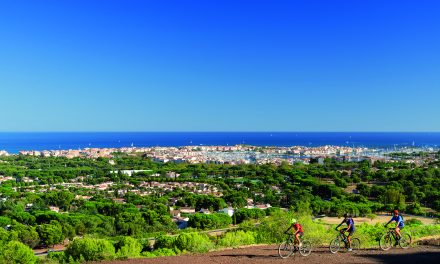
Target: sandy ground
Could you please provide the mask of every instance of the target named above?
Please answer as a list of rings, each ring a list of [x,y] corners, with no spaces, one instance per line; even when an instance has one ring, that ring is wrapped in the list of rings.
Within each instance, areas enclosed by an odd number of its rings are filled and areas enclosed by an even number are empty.
[[[310,256],[304,257],[297,254],[287,259],[282,259],[277,255],[277,245],[266,245],[236,249],[231,249],[203,254],[189,255],[170,257],[163,257],[151,259],[135,259],[120,261],[115,261],[103,262],[107,264],[131,264],[135,263],[144,264],[206,264],[214,263],[235,264],[284,263],[323,263],[327,264],[358,263],[397,263],[401,264],[410,263],[421,263],[425,264],[432,263],[440,263],[440,247],[434,246],[419,246],[407,249],[393,248],[388,251],[376,250],[360,250],[356,252],[339,252],[335,254],[330,253],[328,248],[318,248],[313,250]]]

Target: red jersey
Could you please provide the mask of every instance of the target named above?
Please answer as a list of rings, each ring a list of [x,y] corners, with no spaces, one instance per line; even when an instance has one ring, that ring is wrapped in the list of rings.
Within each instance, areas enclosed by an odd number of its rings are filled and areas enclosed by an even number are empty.
[[[293,226],[296,231],[303,232],[302,226],[298,223],[294,224]]]

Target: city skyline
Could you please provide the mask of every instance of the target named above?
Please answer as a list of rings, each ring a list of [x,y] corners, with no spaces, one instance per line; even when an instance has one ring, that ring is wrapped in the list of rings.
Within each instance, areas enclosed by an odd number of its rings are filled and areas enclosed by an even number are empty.
[[[215,2],[195,1],[190,4],[174,1],[161,2],[145,1],[61,1],[23,2],[7,1],[0,4],[0,31],[5,41],[0,42],[0,97],[2,101],[2,117],[0,132],[85,131],[302,131],[394,131],[431,132],[440,131],[440,123],[434,118],[440,114],[439,100],[440,36],[440,3],[433,1],[369,1],[364,3],[348,1],[279,1],[269,4],[263,1],[227,1]]]

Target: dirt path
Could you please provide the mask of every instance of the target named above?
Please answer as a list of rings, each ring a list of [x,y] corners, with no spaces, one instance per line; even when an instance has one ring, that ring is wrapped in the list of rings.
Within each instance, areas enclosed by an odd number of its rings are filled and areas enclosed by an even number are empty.
[[[317,263],[330,264],[359,263],[420,263],[424,264],[433,263],[440,263],[440,247],[432,246],[419,246],[405,250],[398,248],[394,248],[388,251],[383,251],[374,249],[370,250],[362,250],[350,253],[342,252],[335,254],[331,254],[327,248],[321,248],[315,249],[310,256],[304,257],[297,255],[293,256],[288,259],[282,259],[278,257],[277,250],[277,246],[273,245],[259,246],[237,249],[232,249],[204,254],[178,256],[174,257],[164,257],[152,259],[136,259],[121,261],[104,262],[107,264],[132,264],[136,263],[143,264],[208,264],[212,263],[237,264],[283,263]]]

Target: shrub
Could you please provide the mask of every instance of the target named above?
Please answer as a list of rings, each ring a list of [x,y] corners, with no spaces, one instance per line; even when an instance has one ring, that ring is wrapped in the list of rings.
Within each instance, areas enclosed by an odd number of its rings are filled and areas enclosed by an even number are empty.
[[[362,223],[362,224],[356,226],[356,231],[355,229],[354,237],[356,237],[360,239],[361,240],[361,244],[363,248],[377,247],[380,237],[386,232],[386,228],[384,228],[383,224],[379,223],[374,224],[376,225],[371,225],[366,223]]]
[[[239,224],[240,231],[241,230],[247,231],[251,230],[255,230],[255,220],[246,220]]]
[[[201,253],[206,252],[214,248],[214,245],[207,235],[196,233],[183,233],[176,238],[175,245],[179,250],[186,250],[192,252],[196,252]]]
[[[174,247],[174,244],[176,240],[176,237],[162,235],[162,236],[157,237],[155,242],[154,247],[155,249],[166,248],[170,248]]]
[[[290,213],[284,212],[280,212],[275,215],[269,218],[264,219],[259,226],[255,228],[256,236],[256,243],[277,243],[281,242],[286,239],[286,235],[284,233],[289,227],[289,220],[293,215]],[[295,214],[295,217],[303,227],[304,231],[304,237],[308,240],[315,245],[319,245],[327,243],[333,238],[334,233],[330,230],[328,225],[323,224],[318,221],[313,221],[310,215],[301,213],[299,214]]]
[[[12,221],[10,218],[4,216],[0,216],[0,227],[6,227],[7,225],[11,225]]]
[[[419,226],[424,224],[418,219],[409,219],[405,221],[406,225],[411,226]]]
[[[334,180],[335,185],[342,188],[346,188],[348,186],[347,182],[343,179],[338,177],[335,177]]]
[[[280,207],[269,207],[271,208],[267,208],[265,211],[265,214],[268,216],[270,216],[276,213],[278,213],[282,210],[281,209]]]
[[[56,261],[58,263],[63,263],[65,259],[65,255],[64,252],[49,252],[47,256],[47,259]]]
[[[165,256],[174,256],[180,253],[180,251],[178,251],[176,252],[175,250],[167,248],[163,248],[150,252],[143,252],[142,255],[144,257],[151,258]]]
[[[219,240],[218,245],[224,247],[234,247],[238,246],[245,245],[255,244],[256,240],[255,239],[255,233],[250,231],[246,232],[247,231],[238,230],[240,231],[229,232],[227,233]]]
[[[139,257],[142,250],[142,246],[137,239],[130,237],[122,237],[118,243],[119,248],[116,255],[119,258],[132,258]]]
[[[4,246],[2,251],[0,254],[0,263],[7,264],[30,264],[37,263],[37,257],[35,257],[33,251],[27,246],[17,241],[10,241]]]
[[[365,216],[371,220],[369,221],[375,220],[373,219],[377,218],[377,215],[372,213],[370,213]]]
[[[406,212],[411,214],[418,215],[423,215],[424,213],[424,212],[420,204],[416,202],[414,202],[406,207]]]
[[[292,217],[284,212],[275,213],[272,217],[264,219],[256,229],[256,234],[255,238],[257,243],[278,243],[285,239],[284,231],[288,228],[288,219]]]
[[[76,239],[70,243],[65,251],[66,258],[71,258],[76,261],[82,258],[86,261],[95,261],[111,259],[115,259],[115,249],[111,242],[107,240],[103,239],[83,238],[85,239]]]
[[[429,236],[433,236],[440,235],[440,225],[436,224],[438,225],[421,225],[413,226],[409,225],[406,230],[406,227],[403,231],[411,234],[413,239]]]

